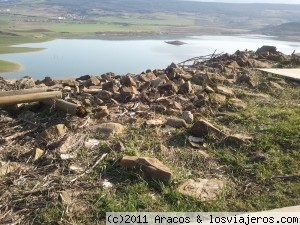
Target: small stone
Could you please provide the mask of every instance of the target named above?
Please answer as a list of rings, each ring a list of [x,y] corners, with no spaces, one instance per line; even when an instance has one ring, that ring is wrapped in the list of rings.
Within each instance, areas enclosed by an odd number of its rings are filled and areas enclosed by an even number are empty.
[[[118,123],[108,122],[110,123],[103,123],[99,125],[96,126],[96,132],[107,135],[118,134],[122,134],[125,129],[124,126]]]
[[[58,82],[54,80],[50,77],[46,77],[39,83],[42,83],[46,85],[47,86],[53,86],[57,84]]]
[[[109,100],[112,98],[113,94],[111,92],[104,90],[100,91],[99,91],[97,95],[97,97],[104,101]]]
[[[67,160],[76,158],[76,155],[74,154],[60,154],[61,161],[62,160]]]
[[[186,128],[187,126],[186,122],[185,121],[185,120],[177,118],[173,117],[175,118],[171,118],[167,119],[166,125],[176,128]]]
[[[269,81],[269,86],[273,89],[280,90],[284,90],[284,88],[279,84],[273,81]]]
[[[80,173],[84,172],[84,169],[81,167],[75,164],[71,164],[69,167],[69,171],[73,173]]]
[[[151,81],[151,86],[155,88],[157,88],[157,87],[165,82],[165,80],[160,78],[157,78]]]
[[[226,96],[233,97],[234,95],[234,93],[232,89],[227,87],[218,85],[216,89],[216,91],[220,94],[222,94]]]
[[[168,182],[171,178],[172,174],[170,169],[157,159],[155,158],[144,157],[132,156],[124,156],[121,161],[120,164],[124,167],[130,169],[134,169],[142,171],[145,175],[146,176],[156,180],[159,180],[164,182]]]
[[[183,118],[186,122],[186,123],[190,124],[193,123],[194,119],[194,117],[192,113],[190,112],[192,111],[183,111],[182,114]]]
[[[112,149],[117,152],[121,152],[125,150],[125,145],[122,143],[124,142],[118,141],[117,142],[113,144]]]
[[[204,139],[202,138],[191,136],[189,136],[188,139],[190,142],[199,143],[203,143]]]
[[[93,149],[99,145],[100,143],[101,142],[97,139],[88,139],[84,144],[85,148],[89,149]]]
[[[52,126],[42,132],[41,135],[42,137],[47,139],[50,140],[57,139],[63,136],[67,133],[68,129],[67,128],[64,124],[58,124],[53,126]]]
[[[33,158],[34,156],[33,161],[39,160],[37,159],[41,158],[44,153],[44,151],[42,149],[38,148],[36,148],[33,152]]]
[[[127,87],[128,86],[124,86],[120,88],[120,94],[121,94],[120,96],[122,101],[125,102],[129,101],[130,100],[135,97],[135,95],[139,94],[139,93],[135,86]]]
[[[90,79],[87,80],[87,86],[97,86],[101,83],[99,79],[95,76],[90,76]]]
[[[206,85],[204,89],[205,92],[209,94],[211,93],[215,93],[214,89],[212,88],[208,85]]]
[[[100,181],[102,182],[100,183],[104,190],[105,189],[109,189],[113,187],[114,186],[113,183],[110,182],[106,179],[102,180],[104,181]]]
[[[61,203],[64,205],[71,205],[72,203],[72,195],[71,193],[66,191],[62,191],[59,195]]]
[[[166,111],[167,108],[165,106],[161,105],[151,105],[150,110],[161,113]]]
[[[195,122],[195,124],[190,128],[189,133],[194,136],[199,137],[204,137],[211,134],[215,135],[218,137],[224,136],[223,132],[219,129],[209,122],[205,120],[201,119],[201,120]]]
[[[213,104],[224,104],[226,101],[226,96],[221,94],[213,93],[215,94],[211,94],[210,97],[210,99]]]
[[[266,160],[268,158],[262,153],[258,153],[254,154],[251,158],[250,156],[250,161],[255,162],[262,162]]]
[[[165,84],[161,84],[163,85],[158,86],[158,89],[161,94],[173,94],[178,92],[178,88],[174,82],[170,81],[169,81]]]
[[[97,107],[94,111],[96,120],[97,119],[100,119],[104,117],[109,115],[109,111],[107,107],[108,106],[99,106],[101,107]]]
[[[239,109],[244,109],[246,108],[246,104],[241,100],[236,98],[233,98],[229,99],[228,103],[232,106]]]
[[[227,144],[236,145],[240,145],[248,143],[253,139],[252,137],[241,134],[233,134],[235,135],[230,135],[224,138],[223,143]]]
[[[86,106],[92,106],[91,100],[89,98],[85,98],[83,101],[83,104]]]
[[[210,201],[214,200],[223,189],[225,185],[223,181],[222,180],[214,179],[199,179],[195,181],[195,180],[190,179],[182,183],[179,187],[179,191],[180,193],[185,194],[192,197],[199,198],[203,201]]]
[[[190,81],[188,81],[186,82],[180,86],[178,93],[183,94],[189,94],[193,93],[193,88]]]
[[[62,89],[67,92],[73,91],[72,90],[72,88],[70,86],[66,86]]]
[[[36,86],[35,83],[35,81],[33,80],[34,79],[28,76],[26,76],[22,78],[17,81],[16,84],[19,90],[20,89],[28,89],[32,88]]]
[[[81,81],[79,80],[84,81],[88,80],[92,77],[90,75],[84,75],[80,77],[75,79],[77,81]]]
[[[160,126],[164,124],[164,121],[161,119],[149,119],[151,120],[147,120],[145,123],[146,125],[151,127]]]
[[[102,84],[102,89],[113,93],[118,92],[118,88],[119,89],[115,84],[113,81],[110,81]]]
[[[137,85],[133,78],[129,75],[125,75],[127,76],[122,76],[120,81],[121,85],[129,87],[135,86],[136,87]]]

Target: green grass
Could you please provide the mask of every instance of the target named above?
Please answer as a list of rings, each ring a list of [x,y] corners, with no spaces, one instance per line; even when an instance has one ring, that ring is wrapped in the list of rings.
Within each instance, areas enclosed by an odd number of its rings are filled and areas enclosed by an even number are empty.
[[[0,60],[0,73],[9,72],[16,71],[20,70],[21,66],[19,64],[11,62]]]
[[[300,153],[299,149],[300,131],[299,103],[300,89],[299,85],[291,85],[281,93],[273,93],[274,99],[270,102],[260,102],[255,99],[243,98],[250,105],[245,109],[222,119],[211,118],[220,125],[230,127],[233,133],[246,133],[255,137],[251,143],[238,146],[230,146],[221,144],[213,139],[208,138],[205,142],[209,145],[205,150],[212,158],[206,159],[197,150],[190,148],[186,141],[188,135],[185,130],[175,130],[169,135],[161,129],[139,126],[134,123],[125,124],[129,127],[126,136],[115,137],[114,141],[121,140],[126,146],[123,153],[111,152],[106,160],[99,164],[91,174],[83,180],[87,183],[96,184],[100,177],[109,179],[115,185],[112,189],[94,188],[87,192],[81,197],[89,206],[87,210],[71,218],[78,224],[104,224],[105,213],[109,211],[226,211],[258,211],[300,204],[300,194],[299,177],[294,178],[290,175],[300,175]],[[134,155],[155,157],[159,159],[173,171],[173,178],[171,182],[166,184],[143,178],[138,172],[123,169],[118,165],[119,160],[124,155]],[[184,180],[213,176],[221,176],[226,182],[226,187],[216,200],[208,203],[179,193],[177,189],[179,184]],[[47,221],[54,218],[57,212],[53,213],[53,204],[40,211],[39,218],[45,218],[39,222]],[[87,161],[90,153],[84,150],[80,153],[81,161]],[[97,155],[101,155],[108,145],[104,144],[97,149]],[[264,154],[265,160],[256,160],[255,157],[259,154]]]
[[[141,25],[121,24],[59,24],[57,25],[49,26],[50,31],[59,32],[67,33],[65,32],[74,33],[85,33],[106,32],[123,32],[127,33],[132,32],[155,32],[159,29],[153,26],[149,26],[145,27]]]

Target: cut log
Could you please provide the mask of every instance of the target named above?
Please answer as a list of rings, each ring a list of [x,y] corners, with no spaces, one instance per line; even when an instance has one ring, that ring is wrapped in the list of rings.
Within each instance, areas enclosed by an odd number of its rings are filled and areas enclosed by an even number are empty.
[[[88,113],[85,107],[76,105],[76,104],[63,100],[59,99],[55,100],[56,99],[52,99],[50,100],[42,101],[42,103],[43,103],[50,106],[56,108],[54,109],[59,109],[72,115],[75,115],[82,118],[86,116],[87,116]]]
[[[0,105],[9,105],[23,103],[35,102],[40,101],[52,99],[57,99],[62,98],[62,92],[60,91],[55,91],[51,92],[43,92],[28,94],[15,95],[7,96],[0,97]]]
[[[9,96],[18,95],[31,94],[36,93],[47,92],[48,88],[46,87],[42,88],[38,88],[26,89],[18,90],[4,91],[0,91],[0,97]]]

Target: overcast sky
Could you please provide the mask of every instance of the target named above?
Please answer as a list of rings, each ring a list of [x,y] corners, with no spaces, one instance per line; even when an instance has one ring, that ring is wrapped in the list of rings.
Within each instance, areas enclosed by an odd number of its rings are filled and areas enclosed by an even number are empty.
[[[300,0],[195,0],[197,1],[214,2],[222,2],[239,3],[270,3],[287,4],[300,4]]]

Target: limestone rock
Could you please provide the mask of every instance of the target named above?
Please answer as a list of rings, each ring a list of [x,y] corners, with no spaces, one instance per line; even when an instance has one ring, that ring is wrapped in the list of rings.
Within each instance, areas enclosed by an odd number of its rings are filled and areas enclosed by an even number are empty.
[[[161,105],[151,105],[150,110],[161,113],[166,111],[167,108],[165,106]]]
[[[99,125],[96,126],[96,132],[107,135],[118,134],[122,134],[125,128],[124,127],[124,126],[118,123],[108,122],[110,123],[103,123]]]
[[[46,85],[47,86],[53,86],[57,84],[58,83],[55,79],[54,81],[51,77],[46,77],[39,83],[42,83]]]
[[[90,77],[87,81],[87,85],[90,86],[96,86],[100,85],[101,82],[100,81],[96,76],[90,76]]]
[[[113,94],[111,92],[104,90],[102,90],[97,93],[97,97],[101,99],[102,100],[107,101],[105,100],[110,100],[112,98]]]
[[[279,84],[273,81],[269,81],[269,85],[272,89],[279,90],[284,90],[284,88]]]
[[[81,77],[74,79],[77,81],[85,81],[90,79],[92,77],[89,75],[82,75],[84,76],[79,76]]]
[[[33,157],[33,161],[35,161],[42,157],[42,156],[44,153],[44,151],[43,150],[39,148],[35,148],[33,152],[33,156],[32,154]]]
[[[226,101],[226,96],[221,94],[213,93],[215,94],[210,94],[210,101],[214,104],[224,104]]]
[[[108,106],[101,106],[99,107],[98,107],[94,110],[93,110],[95,114],[95,118],[98,119],[100,119],[104,117],[109,115],[109,111],[107,107]]]
[[[201,119],[201,120],[195,122],[193,126],[190,128],[189,133],[194,136],[199,137],[204,137],[211,134],[213,135],[217,135],[215,136],[220,137],[224,135],[222,131],[209,122],[205,120]]]
[[[251,136],[249,136],[241,134],[236,134],[232,135],[226,136],[224,140],[223,139],[223,143],[228,144],[235,145],[239,145],[243,144],[248,143],[253,139]]]
[[[184,83],[180,86],[178,93],[183,94],[189,94],[193,93],[193,89],[192,85],[190,81],[188,81]]]
[[[179,192],[196,198],[200,198],[203,201],[210,201],[214,200],[223,189],[225,185],[223,181],[222,180],[214,179],[199,179],[195,181],[195,180],[190,179],[182,183],[179,187]]]
[[[113,93],[117,92],[118,90],[119,89],[113,81],[110,81],[102,84],[102,89]]]
[[[216,91],[220,94],[222,94],[226,96],[233,97],[234,95],[234,93],[232,89],[227,87],[218,85],[216,88]]]
[[[121,165],[122,166],[126,168],[131,169],[141,170],[145,175],[146,176],[153,179],[161,181],[166,182],[170,180],[172,175],[171,170],[162,163],[162,162],[155,158],[144,157],[132,156],[124,156],[120,163]]]
[[[236,98],[233,98],[229,99],[228,103],[232,106],[239,109],[244,109],[246,108],[246,104],[241,100]]]
[[[257,83],[254,76],[250,74],[242,74],[239,78],[238,76],[237,82],[240,83],[245,83],[252,88],[256,86],[257,84]]]
[[[163,84],[159,86],[158,87],[159,92],[163,94],[173,94],[178,92],[178,88],[174,82],[170,81],[169,81],[165,84]]]
[[[49,140],[57,139],[63,136],[67,133],[68,129],[64,124],[59,124],[52,126],[45,130],[41,133],[41,136],[46,139]]]
[[[127,75],[126,76],[122,76],[121,81],[120,79],[120,83],[124,86],[125,86],[129,87],[134,86],[136,87],[137,85],[133,78],[131,77],[133,76]]]
[[[173,117],[174,118],[171,118],[167,119],[166,125],[176,128],[186,128],[187,126],[187,125],[184,119],[181,119]]]
[[[160,126],[164,124],[164,121],[161,119],[151,119],[149,120],[148,120],[144,123],[148,126],[153,127]]]
[[[97,139],[87,139],[89,140],[85,141],[84,146],[88,149],[92,149],[96,147],[100,144],[100,141]]]
[[[120,94],[121,94],[120,96],[122,101],[125,102],[130,100],[135,97],[135,95],[139,94],[139,93],[135,86],[127,87],[128,86],[124,86],[120,88]]]
[[[190,124],[193,123],[194,119],[194,117],[192,113],[190,112],[192,111],[183,111],[182,114],[183,118],[186,122],[186,123]]]
[[[26,76],[22,78],[17,81],[16,85],[17,85],[19,89],[29,89],[35,87],[36,85],[35,86],[35,81],[33,80],[34,79],[28,76]]]

